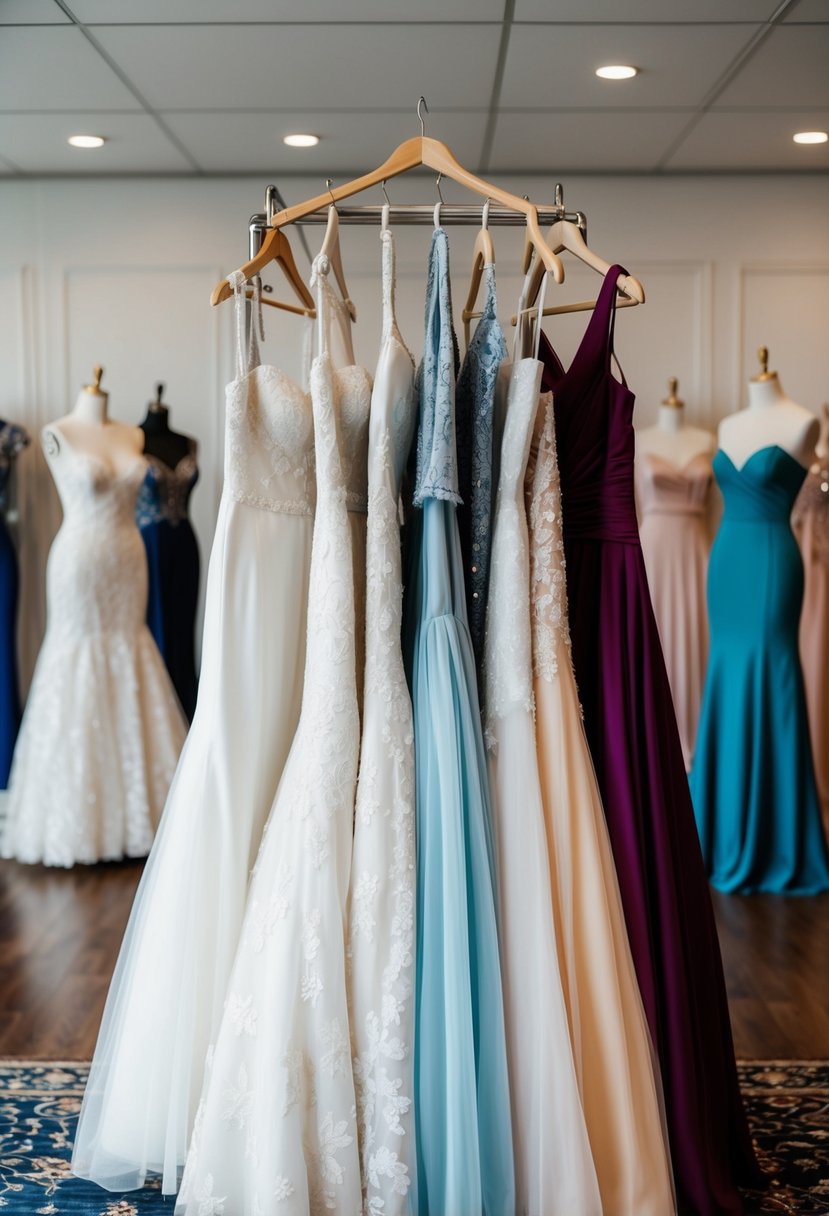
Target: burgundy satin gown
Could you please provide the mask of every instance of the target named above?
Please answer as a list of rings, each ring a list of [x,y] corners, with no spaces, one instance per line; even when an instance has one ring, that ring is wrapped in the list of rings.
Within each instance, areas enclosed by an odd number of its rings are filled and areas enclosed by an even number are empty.
[[[561,483],[567,582],[573,657],[587,734],[605,808],[639,984],[662,1072],[679,1211],[709,1216],[743,1212],[737,1182],[757,1184],[759,1177],[739,1091],[720,952],[667,675],[649,594],[634,505],[633,393],[611,374],[616,278],[625,272],[617,264],[609,270],[580,347],[567,372],[543,336],[544,388],[553,392]]]

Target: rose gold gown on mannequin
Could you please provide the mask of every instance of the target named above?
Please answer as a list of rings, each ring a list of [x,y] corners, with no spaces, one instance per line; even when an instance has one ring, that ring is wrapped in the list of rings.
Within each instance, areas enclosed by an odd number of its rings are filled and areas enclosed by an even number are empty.
[[[829,457],[825,457],[812,466],[795,503],[792,522],[801,548],[804,566],[805,584],[799,638],[814,763],[824,829],[829,836]]]
[[[707,502],[713,479],[711,455],[701,452],[682,467],[650,451],[636,461],[635,469],[641,520],[640,535],[652,601],[669,678],[686,768],[690,771],[694,751],[708,649],[706,581],[710,539],[706,520]]]

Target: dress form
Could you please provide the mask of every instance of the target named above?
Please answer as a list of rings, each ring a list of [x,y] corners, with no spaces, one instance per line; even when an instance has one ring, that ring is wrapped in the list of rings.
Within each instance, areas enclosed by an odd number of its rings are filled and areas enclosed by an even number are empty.
[[[716,438],[712,433],[702,428],[687,425],[684,401],[677,396],[678,380],[672,377],[668,382],[669,396],[660,403],[656,424],[637,431],[636,442],[637,458],[651,452],[682,469],[697,455],[713,453],[716,447]]]
[[[149,403],[146,415],[140,426],[144,434],[144,454],[156,457],[171,468],[175,468],[179,463],[193,448],[193,441],[187,436],[171,429],[169,423],[169,408],[161,402],[165,385],[159,382],[156,386],[156,398]]]
[[[82,388],[72,412],[43,429],[43,445],[47,460],[51,463],[60,458],[64,445],[100,460],[119,476],[127,472],[143,453],[144,437],[141,429],[112,420],[108,414],[108,394],[100,388],[103,368],[95,366],[93,383]]]
[[[811,411],[791,400],[784,391],[776,371],[768,372],[768,349],[760,346],[758,353],[762,370],[748,384],[749,409],[738,411],[722,420],[719,429],[719,445],[739,470],[756,451],[775,446],[785,451],[801,464],[808,466],[812,459],[819,432],[818,420]]]

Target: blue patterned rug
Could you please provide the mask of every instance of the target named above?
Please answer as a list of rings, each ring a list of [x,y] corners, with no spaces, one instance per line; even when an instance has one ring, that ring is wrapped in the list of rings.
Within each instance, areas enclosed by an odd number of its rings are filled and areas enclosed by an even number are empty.
[[[88,1068],[86,1064],[71,1063],[0,1061],[0,1216],[7,1210],[15,1216],[116,1216],[173,1215],[173,1198],[162,1196],[157,1185],[122,1196],[109,1194],[70,1175],[69,1164],[73,1136]],[[829,1214],[829,1062],[785,1062],[741,1063],[741,1082],[758,1151],[771,1183],[765,1195],[746,1195],[746,1216],[763,1216],[774,1213]]]

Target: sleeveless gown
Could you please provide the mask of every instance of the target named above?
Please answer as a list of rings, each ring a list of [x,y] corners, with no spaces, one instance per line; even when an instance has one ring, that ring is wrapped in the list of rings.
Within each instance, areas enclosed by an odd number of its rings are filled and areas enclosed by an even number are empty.
[[[825,458],[812,467],[797,498],[793,515],[793,523],[800,545],[804,566],[805,584],[803,606],[800,623],[800,649],[816,777],[825,833],[829,835],[829,462]]]
[[[146,627],[147,569],[142,542],[134,520],[135,500],[147,466],[141,456],[121,474],[100,456],[72,448],[55,425],[43,431],[43,443],[63,507],[63,519],[47,561],[47,628],[39,654],[13,760],[2,855],[25,862],[68,867],[76,864],[145,856],[150,850],[187,728],[159,653]]]
[[[631,947],[647,1018],[660,1063],[679,1209],[712,1216],[743,1211],[736,1180],[755,1180],[756,1166],[738,1086],[720,952],[664,661],[654,618],[639,539],[633,491],[634,432],[632,427],[633,393],[611,375],[615,280],[623,270],[615,264],[608,272],[583,340],[567,372],[544,339],[545,387],[553,391],[562,498],[567,587],[574,669],[584,712],[585,727],[608,824]]]
[[[394,250],[392,233],[382,230],[383,339],[372,392],[369,437],[366,584],[366,652],[363,721],[348,908],[349,970],[347,974],[363,1208],[387,1216],[408,1216],[415,1170],[413,1114],[415,850],[414,758],[412,708],[401,653],[402,571],[398,509],[401,478],[411,445],[416,417],[413,360],[401,337],[394,314]]]
[[[636,977],[606,822],[581,718],[571,656],[560,493],[552,397],[544,393],[540,402],[528,471],[533,653],[537,748],[562,973],[573,1050],[604,1216],[666,1216],[674,1210],[670,1157],[662,1112],[662,1087]]]
[[[724,450],[718,450],[713,464],[725,503],[724,516],[711,554],[708,589],[712,642],[691,785],[703,853],[712,885],[726,891],[808,895],[829,889],[829,866],[815,782],[798,643],[798,628],[803,596],[803,562],[789,522],[792,508],[807,471],[791,454],[775,444],[755,451],[738,470]]]
[[[602,1201],[580,1094],[562,982],[563,957],[554,907],[554,875],[549,857],[536,746],[532,678],[529,551],[523,484],[539,397],[541,363],[533,357],[514,362],[498,384],[508,381],[505,401],[499,392],[498,421],[504,423],[495,513],[485,645],[485,714],[500,911],[500,939],[516,1181],[515,1212],[522,1216],[602,1216]]]
[[[225,479],[208,571],[201,676],[197,708],[170,793],[157,839],[141,880],[112,981],[84,1099],[72,1162],[74,1172],[116,1192],[141,1187],[148,1172],[161,1173],[164,1192],[176,1191],[201,1090],[206,1049],[216,1033],[244,912],[249,874],[298,721],[305,651],[307,591],[314,507],[313,426],[309,396],[276,367],[259,365],[254,343],[246,360],[244,348],[244,282],[238,272],[234,278],[238,373],[227,389]]]
[[[651,597],[675,707],[686,770],[691,771],[708,653],[708,625],[706,603],[706,578],[710,545],[706,515],[713,478],[711,459],[707,453],[699,453],[682,467],[650,451],[634,462],[640,511],[640,537]]]
[[[514,1173],[488,785],[472,646],[467,621],[463,569],[456,515],[458,500],[454,413],[454,392],[457,351],[452,326],[447,237],[444,229],[434,231],[429,258],[424,356],[417,376],[419,402],[415,507],[408,529],[406,596],[404,603],[404,652],[414,711],[417,844],[417,880],[414,1099],[418,1170],[417,1212],[434,1216],[471,1213],[499,1216],[514,1210]]]
[[[147,455],[147,472],[137,500],[136,518],[146,550],[149,574],[147,623],[162,656],[188,720],[192,720],[196,705],[197,685],[194,630],[198,600],[200,567],[198,546],[188,513],[189,499],[198,478],[195,440],[190,440],[190,449],[172,468],[155,456]]]
[[[9,491],[14,463],[18,455],[30,442],[29,435],[23,428],[3,421],[0,425],[0,789],[7,789],[14,749],[20,722],[21,713],[19,692],[17,650],[17,619],[19,580],[17,552],[9,529],[6,516],[9,508]]]
[[[329,353],[328,317],[334,305],[327,257],[319,254],[312,266],[321,347],[311,369],[317,485],[308,604],[308,637],[301,714],[252,876],[242,931],[227,989],[225,1007],[210,1058],[175,1213],[193,1216],[224,1212],[245,1216],[337,1213],[353,1216],[361,1210],[361,1187],[346,985],[345,923],[360,735],[356,674],[354,575],[347,495],[361,475],[364,497],[371,377],[356,365],[335,371]]]

